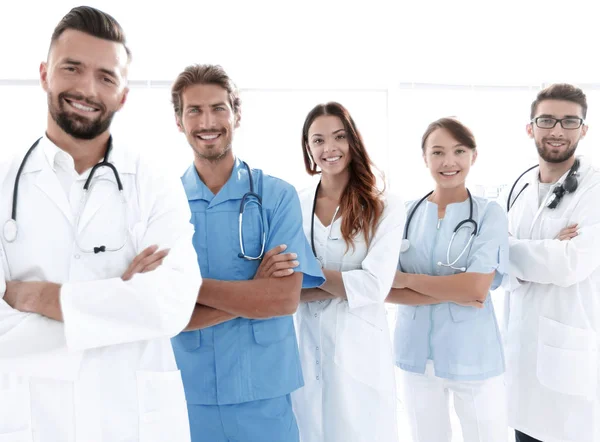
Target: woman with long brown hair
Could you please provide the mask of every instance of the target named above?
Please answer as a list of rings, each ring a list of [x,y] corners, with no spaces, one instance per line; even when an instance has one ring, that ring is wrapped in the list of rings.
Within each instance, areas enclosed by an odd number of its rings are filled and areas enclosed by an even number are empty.
[[[391,342],[386,316],[385,303],[397,266],[405,217],[404,206],[401,201],[391,201],[377,186],[373,166],[356,125],[347,110],[340,104],[333,102],[316,106],[306,117],[302,133],[302,148],[307,172],[312,175],[321,174],[317,186],[300,193],[304,230],[314,253],[322,265],[326,281],[320,288],[303,290],[296,320],[305,386],[292,395],[302,442],[359,442],[370,441],[393,442],[398,438],[396,419],[394,374]]]

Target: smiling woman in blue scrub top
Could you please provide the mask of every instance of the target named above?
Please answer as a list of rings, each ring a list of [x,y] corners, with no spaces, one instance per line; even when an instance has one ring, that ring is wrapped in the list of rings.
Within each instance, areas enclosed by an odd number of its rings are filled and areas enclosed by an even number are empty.
[[[508,264],[508,240],[506,216],[499,204],[470,194],[464,183],[477,155],[476,143],[471,131],[456,119],[444,118],[431,123],[422,138],[423,157],[436,185],[431,194],[407,204],[407,213],[410,220],[400,255],[399,266],[388,301],[398,305],[395,339],[396,365],[401,368],[404,400],[414,442],[442,442],[452,440],[449,413],[449,392],[453,396],[455,409],[459,417],[465,442],[507,442],[505,389],[503,380],[504,360],[500,335],[489,291],[498,287]]]
[[[396,271],[405,216],[404,203],[379,191],[376,186],[376,177],[362,138],[347,110],[337,102],[314,107],[305,120],[302,137],[302,146],[306,169],[311,176],[320,173],[320,183],[300,194],[305,233],[323,267],[326,281],[320,288],[303,290],[296,318],[305,386],[292,394],[302,442],[396,442],[398,437],[392,345],[386,318],[385,302]]]
[[[193,241],[203,279],[194,312],[186,331],[173,338],[175,357],[182,374],[193,442],[298,442],[299,436],[289,394],[304,385],[292,315],[298,306],[301,287],[314,287],[323,284],[323,275],[302,231],[300,204],[296,192],[290,184],[249,167],[232,153],[233,133],[240,123],[241,101],[235,85],[220,66],[196,65],[187,68],[179,76],[171,89],[177,123],[194,152],[194,163],[182,177],[195,229]],[[283,244],[298,257],[291,273],[283,277],[268,277],[261,269],[262,254]]]

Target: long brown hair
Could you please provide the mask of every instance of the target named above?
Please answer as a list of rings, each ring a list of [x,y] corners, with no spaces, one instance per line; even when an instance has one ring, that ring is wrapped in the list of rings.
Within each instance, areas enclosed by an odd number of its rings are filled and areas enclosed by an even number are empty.
[[[312,124],[318,117],[327,115],[336,116],[341,120],[347,135],[350,153],[349,173],[350,177],[340,199],[340,211],[342,218],[341,233],[347,245],[354,248],[354,237],[362,230],[368,248],[382,214],[384,205],[382,191],[377,188],[376,181],[376,176],[373,171],[375,167],[367,152],[361,135],[347,109],[337,102],[316,105],[306,117],[302,131],[302,145],[305,167],[308,174],[312,175],[321,174],[309,151],[308,138],[308,133]]]

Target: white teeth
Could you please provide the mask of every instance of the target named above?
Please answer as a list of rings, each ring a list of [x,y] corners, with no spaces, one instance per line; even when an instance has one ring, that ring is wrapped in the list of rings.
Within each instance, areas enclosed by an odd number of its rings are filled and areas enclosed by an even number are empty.
[[[219,135],[220,134],[216,134],[212,135],[200,135],[200,138],[203,140],[212,140],[216,139]]]
[[[563,143],[551,143],[553,142],[549,143],[551,146],[555,147],[559,147],[563,145]]]
[[[456,171],[454,172],[441,172],[442,175],[447,176],[453,176],[459,173],[460,172]]]
[[[336,156],[338,157],[325,158],[324,160],[327,162],[334,162],[340,159],[342,157],[340,156]]]
[[[92,112],[97,110],[91,107],[85,106],[79,103],[74,102],[70,102],[71,105],[76,108],[83,111]]]

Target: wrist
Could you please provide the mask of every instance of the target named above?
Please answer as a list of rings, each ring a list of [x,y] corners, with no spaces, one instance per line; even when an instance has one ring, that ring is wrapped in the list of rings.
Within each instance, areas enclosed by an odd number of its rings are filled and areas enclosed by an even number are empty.
[[[58,305],[56,306],[60,307],[60,293],[61,285],[54,283],[49,282],[45,282],[41,284],[40,290],[35,290],[34,303],[34,307],[36,313],[44,314],[47,306]]]
[[[412,289],[413,284],[415,279],[414,276],[416,275],[409,273],[403,273],[402,282],[403,288]]]
[[[42,289],[43,283],[39,282],[34,283],[26,282],[18,282],[19,286],[19,290],[22,286],[27,290],[23,290],[18,304],[14,307],[23,312],[30,313],[39,313],[41,309],[41,301]],[[33,287],[36,289],[31,289]]]
[[[401,289],[410,288],[409,285],[410,281],[412,281],[412,274],[399,271],[397,271],[394,278],[393,282],[392,287],[396,289]]]

